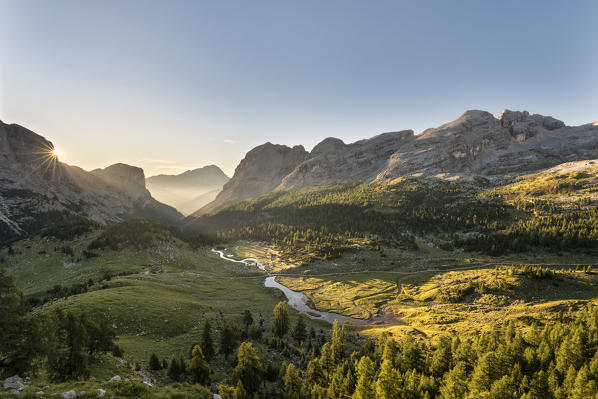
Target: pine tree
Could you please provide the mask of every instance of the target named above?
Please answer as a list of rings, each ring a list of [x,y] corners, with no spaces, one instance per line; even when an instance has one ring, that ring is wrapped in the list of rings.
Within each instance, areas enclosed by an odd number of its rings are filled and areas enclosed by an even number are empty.
[[[242,342],[238,350],[237,359],[237,364],[232,375],[232,380],[237,383],[241,381],[243,386],[247,391],[250,394],[257,392],[262,380],[264,372],[261,362],[252,343],[246,342]]]
[[[288,332],[289,326],[289,322],[288,305],[286,301],[281,301],[276,305],[274,309],[273,329],[275,335],[281,338]]]
[[[192,351],[192,356],[189,362],[188,370],[193,377],[194,381],[203,385],[209,384],[210,380],[210,368],[208,364],[205,360],[201,349],[197,344]]]
[[[151,370],[158,370],[162,369],[161,364],[156,354],[154,353],[152,353],[150,357],[149,366]]]
[[[246,399],[248,398],[248,394],[241,380],[238,380],[236,387],[233,394],[232,399]]]
[[[299,314],[298,318],[294,327],[291,334],[294,339],[300,344],[305,340],[307,334],[305,320],[302,314]]]
[[[358,364],[356,372],[357,374],[357,381],[355,391],[352,397],[354,399],[376,399],[375,378],[375,372],[374,365],[369,356],[362,356]]]
[[[335,365],[338,365],[345,356],[345,350],[346,344],[345,331],[344,326],[341,326],[336,319],[333,323],[331,335],[331,350],[332,360]]]
[[[220,336],[220,352],[227,358],[232,352],[234,348],[235,343],[235,339],[234,332],[230,326],[226,323],[224,323]]]
[[[309,385],[323,385],[325,382],[325,378],[324,373],[321,366],[318,358],[314,358],[309,361],[307,366],[306,375],[306,380]]]
[[[326,398],[329,399],[340,399],[345,397],[345,391],[343,381],[344,383],[344,373],[343,367],[339,365],[336,369],[332,376],[332,379],[329,385]]]
[[[303,396],[302,391],[303,377],[301,371],[297,369],[291,362],[286,369],[285,374],[283,378],[283,383],[284,389],[290,399],[301,399]]]
[[[382,363],[379,375],[376,382],[376,397],[382,399],[391,399],[399,397],[400,387],[400,375],[398,371],[392,367],[392,360],[386,358]]]
[[[169,364],[167,373],[170,378],[174,381],[179,381],[181,377],[182,373],[181,374],[180,366],[178,360],[174,357],[172,357]]]
[[[253,322],[253,318],[251,313],[249,310],[245,310],[244,312],[243,319],[244,324],[246,328],[247,329]]]
[[[180,374],[181,372],[181,378],[187,371],[187,363],[182,353],[180,353],[179,356],[179,361],[178,359]]]
[[[209,319],[206,319],[203,327],[201,341],[201,350],[205,357],[208,361],[212,359],[215,354],[215,350],[214,348],[212,336],[211,325]]]
[[[467,375],[466,364],[463,362],[458,362],[444,377],[439,393],[440,393],[440,398],[444,399],[463,398],[468,391],[467,382]]]

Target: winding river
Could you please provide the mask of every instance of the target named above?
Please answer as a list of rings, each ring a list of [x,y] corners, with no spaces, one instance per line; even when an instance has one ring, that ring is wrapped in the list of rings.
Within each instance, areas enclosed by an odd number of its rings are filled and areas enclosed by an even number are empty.
[[[311,319],[323,320],[332,323],[337,319],[340,324],[347,322],[352,324],[361,325],[366,323],[366,321],[330,312],[324,312],[311,308],[307,305],[308,299],[303,292],[294,291],[276,281],[276,275],[271,275],[257,259],[253,258],[247,258],[240,260],[233,259],[231,255],[226,256],[223,251],[212,249],[211,252],[219,254],[220,258],[231,262],[240,263],[250,266],[255,266],[267,274],[264,284],[265,287],[278,289],[283,292],[287,299],[289,305],[296,310],[304,314]]]

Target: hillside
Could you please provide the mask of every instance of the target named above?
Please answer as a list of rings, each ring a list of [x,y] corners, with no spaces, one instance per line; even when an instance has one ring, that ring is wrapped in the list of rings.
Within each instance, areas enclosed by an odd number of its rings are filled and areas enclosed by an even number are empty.
[[[85,218],[102,224],[114,222],[129,218],[142,217],[176,225],[183,217],[175,209],[156,201],[145,187],[143,170],[128,165],[118,164],[106,168],[88,172],[80,168],[62,163],[53,152],[54,146],[43,137],[19,125],[8,125],[0,122],[0,212],[0,241],[22,236],[73,218]]]
[[[416,136],[412,130],[386,133],[350,144],[335,138],[327,138],[317,145],[308,153],[300,146],[293,147],[278,146],[267,143],[250,151],[240,163],[230,181],[216,199],[193,215],[197,217],[212,212],[237,201],[256,197],[277,189],[294,189],[320,185],[365,183],[375,181],[393,180],[400,177],[415,176],[436,176],[444,178],[469,178],[473,175],[498,176],[542,169],[565,162],[596,158],[598,151],[598,125],[592,124],[571,127],[552,117],[527,112],[505,110],[496,118],[487,111],[469,110],[455,120],[435,128],[428,129]]]
[[[185,215],[192,213],[215,199],[217,194],[221,191],[222,187],[230,178],[218,167],[213,165],[203,167],[187,171],[177,175],[157,175],[146,178],[146,185],[152,196],[158,200],[175,208]]]

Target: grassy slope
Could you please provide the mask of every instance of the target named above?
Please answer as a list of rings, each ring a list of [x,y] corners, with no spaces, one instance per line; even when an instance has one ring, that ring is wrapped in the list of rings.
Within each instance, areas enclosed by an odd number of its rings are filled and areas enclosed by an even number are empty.
[[[598,201],[598,160],[584,161],[565,163],[538,173],[523,175],[514,183],[498,187],[485,193],[485,197],[500,197],[510,203],[518,199],[527,201],[542,200],[551,201],[559,206],[564,210],[574,210],[580,207],[579,200]]]
[[[266,326],[271,325],[272,309],[284,296],[280,291],[263,287],[263,274],[254,268],[222,260],[208,248],[194,249],[176,238],[145,249],[126,248],[115,251],[108,249],[94,250],[101,256],[81,261],[66,267],[72,257],[53,251],[56,245],[68,245],[74,248],[75,256],[100,233],[92,232],[81,238],[66,242],[36,237],[13,245],[15,255],[8,255],[4,249],[5,264],[16,276],[19,284],[26,294],[33,294],[59,283],[65,285],[100,278],[106,271],[135,273],[93,285],[89,292],[50,302],[35,311],[48,312],[58,307],[74,312],[87,312],[107,318],[119,337],[117,342],[125,351],[126,362],[133,364],[137,362],[146,367],[150,353],[155,352],[161,360],[185,352],[200,341],[201,328],[206,317],[212,321],[215,344],[222,318],[232,323],[241,322],[243,311],[249,309],[257,322],[262,315]],[[108,374],[131,373],[130,368],[108,355],[103,365],[93,368],[92,375],[99,380],[105,379]],[[230,375],[231,363],[218,356],[213,364],[215,372],[214,380],[225,381]],[[280,361],[277,354],[257,345],[263,359]],[[162,265],[164,273],[149,274],[147,263]],[[308,321],[318,329],[329,327],[324,323]],[[39,254],[44,249],[50,254]],[[292,321],[297,313],[291,312]]]
[[[346,252],[339,258],[329,261],[315,260],[305,266],[298,266],[280,257],[276,248],[264,245],[246,244],[239,246],[240,253],[254,256],[265,260],[271,272],[284,274],[277,280],[292,289],[304,291],[316,308],[370,320],[383,326],[360,329],[366,335],[376,335],[383,331],[390,331],[397,334],[414,333],[424,336],[434,336],[440,334],[474,334],[494,323],[501,323],[511,319],[528,320],[527,316],[547,320],[554,316],[554,310],[593,300],[598,297],[595,276],[571,272],[558,281],[529,281],[501,275],[508,283],[509,289],[499,294],[485,294],[475,299],[475,303],[449,303],[439,294],[457,283],[456,276],[460,276],[461,282],[480,280],[492,281],[495,277],[494,264],[542,264],[546,265],[593,264],[597,262],[595,254],[580,252],[558,252],[539,249],[522,253],[511,253],[495,256],[455,251],[444,251],[434,245],[436,237],[430,234],[418,237],[418,252],[383,246],[381,253],[368,246],[358,251]],[[543,200],[557,203],[557,212],[582,209],[597,199],[596,191],[598,169],[596,161],[586,161],[565,164],[543,172],[522,176],[518,181],[482,193],[480,197],[493,197],[507,202]],[[482,265],[489,265],[483,270],[447,272],[441,270]],[[397,283],[401,279],[403,291],[400,297]],[[428,269],[440,270],[435,272],[419,273]],[[580,199],[586,204],[581,206]]]

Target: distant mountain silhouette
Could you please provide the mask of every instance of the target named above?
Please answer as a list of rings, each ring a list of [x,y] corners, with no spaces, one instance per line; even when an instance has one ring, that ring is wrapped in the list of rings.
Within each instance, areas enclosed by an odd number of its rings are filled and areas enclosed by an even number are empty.
[[[225,183],[230,179],[220,168],[214,165],[211,165],[192,170],[176,175],[159,175],[150,177],[146,179],[146,183],[147,187],[155,198],[178,209],[181,213],[188,214],[193,212],[215,199]]]

